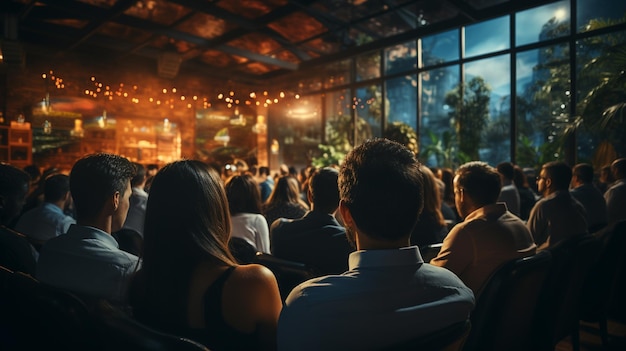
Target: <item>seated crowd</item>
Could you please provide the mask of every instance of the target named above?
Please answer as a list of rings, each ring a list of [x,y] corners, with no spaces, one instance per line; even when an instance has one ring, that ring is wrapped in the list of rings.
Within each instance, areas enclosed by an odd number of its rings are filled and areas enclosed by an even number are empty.
[[[58,170],[49,172],[36,184],[25,171],[0,163],[0,266],[29,274],[42,283],[75,293],[87,302],[104,299],[116,305],[147,326],[202,343],[211,350],[310,350],[381,349],[426,335],[467,320],[492,274],[507,262],[532,255],[569,238],[592,233],[626,219],[626,158],[616,159],[610,167],[614,181],[603,194],[594,183],[594,168],[588,164],[569,166],[561,161],[542,164],[534,191],[524,170],[508,161],[494,167],[479,161],[469,162],[454,170],[424,167],[406,147],[385,139],[372,139],[351,150],[340,167],[308,168],[299,174],[285,166],[273,177],[268,167],[260,167],[258,176],[253,169],[225,174],[197,160],[174,161],[151,174],[142,165],[112,154],[94,154],[78,159],[67,176]],[[283,297],[275,273],[232,248],[235,240],[250,250],[309,266],[318,276],[303,282]],[[434,243],[442,246],[429,263],[424,261],[420,249]],[[122,240],[124,231],[133,233],[140,247],[129,251]]]

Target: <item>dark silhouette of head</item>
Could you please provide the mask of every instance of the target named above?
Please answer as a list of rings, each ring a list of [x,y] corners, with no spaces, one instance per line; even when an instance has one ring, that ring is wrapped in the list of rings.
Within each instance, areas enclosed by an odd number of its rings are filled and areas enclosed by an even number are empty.
[[[338,170],[330,167],[325,167],[315,172],[310,178],[308,190],[310,195],[310,199],[313,205],[314,210],[326,213],[334,213],[339,205],[340,197],[339,199],[338,178]]]
[[[515,174],[514,165],[510,162],[504,162],[500,163],[496,166],[497,172],[501,174],[505,179],[509,180],[513,180],[515,176]]]
[[[280,177],[277,182],[271,194],[267,201],[268,204],[291,203],[299,203],[299,188],[298,181],[293,177],[289,175],[285,175]]]
[[[134,187],[138,187],[144,185],[146,180],[147,174],[146,168],[141,164],[139,163],[133,163],[133,164],[135,168],[135,174],[133,178],[131,180],[131,186]]]
[[[565,163],[561,161],[555,161],[546,163],[542,167],[542,171],[544,171],[544,176],[550,179],[551,183],[550,187],[553,191],[562,190],[568,190],[571,181],[572,175],[572,169]]]
[[[236,175],[229,178],[225,185],[225,189],[228,200],[229,209],[231,215],[242,213],[252,213],[261,214],[261,200],[259,187],[252,175],[245,173],[246,174]]]
[[[67,194],[70,190],[70,184],[69,176],[62,174],[55,174],[46,178],[44,185],[44,201],[53,203],[64,199]]]
[[[572,168],[572,176],[574,176],[581,182],[585,184],[592,184],[594,177],[594,171],[593,166],[587,163],[579,163]]]
[[[13,221],[21,212],[27,194],[29,189],[30,178],[28,174],[22,170],[9,164],[0,163],[0,225],[7,225]]]
[[[341,200],[348,209],[359,232],[377,240],[395,241],[401,239],[410,237],[413,228],[423,207],[423,176],[420,170],[420,164],[413,153],[403,145],[386,139],[376,138],[365,142],[348,153],[339,173],[339,187]]]
[[[70,189],[75,206],[78,222],[82,219],[91,219],[97,216],[103,208],[106,201],[118,191],[121,197],[125,194],[130,179],[134,176],[135,168],[129,160],[123,157],[116,155],[101,153],[86,156],[78,160],[74,165],[70,174]]]
[[[455,191],[463,191],[465,195],[470,197],[477,208],[496,203],[500,193],[501,187],[501,180],[499,172],[494,168],[484,162],[478,161],[472,161],[464,164],[457,169],[455,178],[456,180],[456,187]]]

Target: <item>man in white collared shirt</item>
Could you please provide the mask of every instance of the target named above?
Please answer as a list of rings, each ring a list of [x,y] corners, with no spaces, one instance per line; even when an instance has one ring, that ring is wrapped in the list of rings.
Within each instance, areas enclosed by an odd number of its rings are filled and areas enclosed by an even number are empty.
[[[118,245],[111,233],[120,229],[125,221],[129,207],[129,199],[131,192],[130,180],[134,173],[134,167],[126,158],[108,154],[95,154],[84,157],[76,162],[70,174],[70,190],[74,199],[77,218],[77,224],[72,225],[66,234],[49,240],[42,248],[37,266],[36,277],[42,282],[86,296],[106,299],[116,303],[124,303],[126,299],[128,284],[132,275],[138,267],[138,258],[119,249]]]
[[[288,297],[280,317],[278,331],[278,350],[315,350],[380,349],[440,330],[455,323],[467,320],[474,305],[474,294],[449,270],[424,263],[417,246],[409,246],[412,229],[423,206],[422,176],[417,159],[405,146],[385,139],[373,139],[362,144],[347,155],[339,175],[340,211],[346,227],[348,238],[356,243],[357,251],[349,256],[349,271],[339,275],[331,275],[309,280],[296,287]]]
[[[65,214],[64,210],[71,200],[69,188],[69,176],[62,174],[56,174],[45,179],[44,186],[44,202],[37,207],[23,214],[20,218],[16,225],[15,230],[27,236],[31,241],[37,245],[43,245],[47,240],[66,233],[71,224],[77,223],[74,218]]]

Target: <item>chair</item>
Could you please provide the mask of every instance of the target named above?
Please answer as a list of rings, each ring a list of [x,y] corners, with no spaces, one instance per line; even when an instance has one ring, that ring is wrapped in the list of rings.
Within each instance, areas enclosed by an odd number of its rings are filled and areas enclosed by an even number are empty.
[[[551,254],[547,251],[541,251],[535,255],[510,261],[501,266],[490,278],[483,290],[471,315],[472,328],[464,345],[463,351],[516,350],[525,350],[530,349],[528,344],[534,307],[549,270],[551,261]]]
[[[580,346],[577,342],[579,329],[579,303],[583,283],[589,271],[598,259],[602,248],[602,243],[595,236],[588,235],[578,236],[562,241],[547,249],[552,254],[552,262],[550,271],[541,292],[535,311],[532,336],[535,350],[553,350],[557,343],[565,337],[571,335],[573,350],[578,351]]]
[[[133,229],[123,228],[111,234],[118,243],[120,249],[124,251],[132,254],[136,256],[141,256],[143,248],[143,238],[140,233]]]
[[[102,351],[114,351],[122,350],[145,351],[210,351],[206,347],[199,343],[188,339],[157,331],[146,326],[134,320],[122,311],[102,299],[95,307],[92,314],[95,331],[95,339],[98,343],[98,349]]]
[[[383,349],[386,351],[396,351],[425,350],[429,351],[450,350],[455,350],[454,346],[467,336],[471,329],[471,324],[470,319],[462,322],[454,324],[436,332],[394,345],[388,346]]]
[[[229,244],[229,248],[232,254],[238,262],[240,264],[247,264],[252,263],[255,259],[257,251],[255,247],[250,244],[244,239],[237,237],[230,237]]]
[[[432,244],[421,247],[420,248],[420,252],[425,263],[427,263],[431,260],[437,256],[440,251],[443,244],[441,243],[435,243],[437,244]]]
[[[257,252],[254,263],[257,263],[263,265],[272,271],[276,277],[278,284],[281,296],[284,301],[293,288],[299,284],[309,279],[319,276],[313,268],[303,263],[296,262],[278,258],[272,255],[260,252]]]
[[[591,268],[583,284],[581,295],[580,308],[580,320],[599,324],[603,348],[607,349],[609,344],[607,323],[609,304],[611,300],[611,296],[618,285],[618,280],[626,263],[626,221],[620,221],[613,226],[598,234],[599,238],[603,241],[603,247],[598,261]],[[576,335],[577,340],[572,342],[579,343],[578,336]]]
[[[18,349],[51,349],[78,350],[93,349],[90,341],[91,329],[89,311],[79,298],[68,292],[42,284],[30,276],[20,272],[13,272],[7,279],[3,295],[6,304],[2,314],[10,320],[10,324],[5,325],[12,338],[3,340],[9,348],[14,347]],[[5,270],[2,275],[7,275]]]

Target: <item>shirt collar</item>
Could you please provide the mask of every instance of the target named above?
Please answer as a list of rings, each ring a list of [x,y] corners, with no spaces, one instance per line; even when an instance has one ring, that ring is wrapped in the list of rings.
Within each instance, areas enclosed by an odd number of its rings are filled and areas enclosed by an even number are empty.
[[[95,239],[112,248],[119,249],[119,245],[113,236],[106,232],[102,230],[95,227],[89,226],[85,226],[76,224],[72,224],[68,230],[67,235],[71,235],[80,239]]]
[[[416,265],[423,264],[424,262],[417,246],[410,246],[396,249],[374,250],[361,250],[351,253],[349,257],[349,269],[352,270],[360,268],[380,267],[399,266]]]
[[[482,217],[486,217],[494,215],[498,216],[498,217],[505,213],[508,210],[506,204],[503,202],[498,202],[500,203],[490,204],[482,207],[474,211],[468,215],[465,219],[465,221],[470,221]]]
[[[64,214],[62,210],[56,205],[52,203],[47,202],[43,202],[42,205],[42,207],[47,208],[45,209],[60,214]]]

